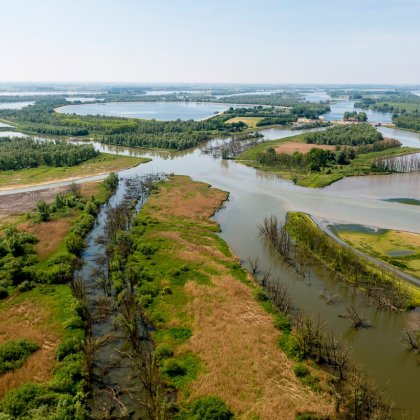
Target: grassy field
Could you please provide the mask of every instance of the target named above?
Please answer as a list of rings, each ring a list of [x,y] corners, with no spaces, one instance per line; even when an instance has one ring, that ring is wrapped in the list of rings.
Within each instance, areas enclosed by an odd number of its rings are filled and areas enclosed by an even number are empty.
[[[226,124],[233,123],[243,122],[244,123],[249,127],[247,128],[253,128],[253,129],[257,128],[257,125],[256,124],[264,118],[260,117],[235,117],[230,119],[225,122]]]
[[[84,330],[71,325],[78,316],[76,312],[77,303],[68,284],[37,284],[33,289],[26,291],[15,288],[6,299],[0,300],[0,344],[13,340],[27,339],[38,344],[40,348],[26,360],[21,367],[0,376],[0,399],[10,391],[28,383],[36,383],[48,385],[49,381],[55,381],[54,376],[58,365],[57,356],[57,351],[61,343],[70,340],[81,341],[84,335]],[[75,208],[69,210],[67,214],[53,215],[50,220],[39,223],[33,213],[29,218],[23,215],[10,217],[3,219],[0,224],[0,236],[4,227],[12,225],[22,232],[27,232],[35,236],[39,240],[34,246],[38,260],[34,269],[41,270],[51,270],[51,265],[48,261],[66,253],[65,238],[77,218],[83,211],[79,209]],[[101,202],[105,202],[106,192],[102,182],[91,182],[80,185],[80,195],[85,198],[95,197]]]
[[[140,157],[122,156],[102,153],[97,157],[79,165],[71,167],[52,167],[42,166],[35,168],[12,171],[0,171],[0,189],[8,189],[37,184],[52,183],[50,182],[76,179],[94,175],[105,174],[118,171],[123,169],[132,167],[150,160]]]
[[[251,419],[262,418],[266,419],[293,418],[299,413],[310,411],[327,417],[333,415],[332,396],[321,391],[315,392],[297,378],[294,372],[295,362],[290,360],[279,350],[278,343],[281,333],[274,325],[274,316],[266,311],[254,296],[259,288],[241,267],[237,259],[217,234],[219,226],[209,219],[227,197],[227,193],[211,188],[207,184],[192,182],[190,178],[178,176],[160,184],[158,193],[152,195],[136,219],[132,237],[138,250],[132,263],[141,266],[150,280],[140,288],[140,300],[146,307],[146,312],[156,327],[154,334],[162,375],[176,387],[181,407],[198,398],[209,395],[220,397],[235,414],[236,418]]]
[[[314,188],[320,188],[331,184],[345,177],[371,174],[371,164],[376,158],[397,156],[419,151],[418,149],[406,147],[391,149],[359,155],[347,165],[336,165],[330,169],[330,167],[322,169],[321,172],[314,172],[310,173],[303,171],[284,169],[273,166],[269,166],[261,164],[257,161],[258,154],[263,152],[272,147],[276,148],[283,144],[292,142],[299,143],[305,142],[305,133],[287,138],[263,143],[242,153],[235,158],[248,166],[279,174],[282,178],[293,180],[297,185]]]
[[[4,343],[10,340],[28,339],[39,344],[41,348],[32,355],[28,359],[19,369],[8,372],[0,376],[0,399],[7,392],[29,382],[44,383],[52,378],[54,368],[57,362],[56,353],[59,342],[72,335],[72,331],[65,330],[65,322],[74,316],[75,303],[69,285],[44,285],[23,293],[16,293],[5,300],[0,301],[0,343]]]
[[[336,229],[337,235],[351,245],[367,254],[372,256],[398,268],[416,277],[420,278],[420,235],[414,233],[391,230],[367,231],[354,230],[345,227]]]

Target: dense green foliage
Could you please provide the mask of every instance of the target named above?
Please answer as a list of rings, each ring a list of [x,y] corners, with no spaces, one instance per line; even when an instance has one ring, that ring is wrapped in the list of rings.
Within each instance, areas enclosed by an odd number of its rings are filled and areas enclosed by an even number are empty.
[[[75,166],[99,155],[92,145],[75,145],[61,141],[36,141],[29,138],[2,138],[0,145],[0,170],[16,170],[37,167],[43,165],[56,167],[69,166]]]
[[[280,125],[291,124],[289,123],[294,122],[298,119],[295,115],[289,114],[290,115],[285,115],[270,117],[266,117],[256,123],[256,126],[259,127],[270,125]]]
[[[181,419],[190,420],[229,420],[234,418],[232,411],[228,408],[224,401],[217,397],[213,396],[206,396],[194,401],[189,405],[188,409],[182,412],[177,418]]]
[[[420,131],[420,113],[418,112],[416,113],[404,114],[400,115],[396,115],[393,117],[393,121],[398,128],[408,129],[411,130]]]
[[[374,143],[383,139],[382,134],[373,127],[366,123],[354,125],[343,125],[335,126],[323,131],[308,133],[306,136],[306,142],[310,144],[342,145],[355,146]]]
[[[22,365],[31,354],[38,350],[40,346],[38,344],[25,339],[14,341],[9,341],[3,344],[0,344],[0,375],[10,370],[16,369],[22,366]]]
[[[17,286],[23,282],[32,280],[33,276],[31,268],[37,260],[33,246],[37,241],[35,237],[25,232],[19,232],[14,228],[6,228],[0,238],[0,288],[7,291],[9,286]],[[8,296],[6,291],[2,297]]]
[[[359,112],[359,113],[355,111],[346,111],[344,114],[344,118],[343,118],[345,121],[352,120],[360,122],[365,122],[368,120],[367,115],[365,112]]]
[[[277,154],[274,148],[270,148],[265,151],[257,155],[257,161],[261,164],[266,166],[283,168],[288,169],[301,170],[313,172],[318,172],[323,168],[329,165],[340,164],[346,164],[356,156],[354,150],[349,148],[338,151],[333,151],[318,149],[314,148],[305,154],[298,152],[292,154],[282,153]]]

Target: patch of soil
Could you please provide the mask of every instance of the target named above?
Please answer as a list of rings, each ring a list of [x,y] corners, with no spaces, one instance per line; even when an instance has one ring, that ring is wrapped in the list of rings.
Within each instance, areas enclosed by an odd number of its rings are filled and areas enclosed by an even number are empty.
[[[18,229],[29,233],[35,236],[38,240],[34,247],[38,255],[41,259],[45,258],[54,251],[69,231],[74,217],[67,217],[62,219],[34,224],[32,223],[24,223],[19,225]]]
[[[320,145],[303,143],[293,142],[285,142],[275,147],[276,154],[284,153],[288,154],[292,154],[295,152],[299,152],[305,154],[309,152],[312,149],[334,150],[337,148],[333,145]]]

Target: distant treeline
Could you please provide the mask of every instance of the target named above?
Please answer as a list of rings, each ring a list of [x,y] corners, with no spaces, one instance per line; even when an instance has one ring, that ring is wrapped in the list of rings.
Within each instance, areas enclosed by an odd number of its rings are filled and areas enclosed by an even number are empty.
[[[258,105],[279,106],[291,108],[290,113],[295,116],[300,117],[315,119],[329,111],[331,111],[329,105],[321,103],[303,102],[301,96],[296,94],[292,94],[276,94],[266,95],[262,94],[254,95],[243,95],[231,96],[219,99],[215,102],[224,103],[228,103],[247,104]]]
[[[99,154],[92,145],[75,145],[60,141],[56,142],[41,142],[26,138],[3,138],[0,142],[0,170],[16,170],[30,168],[34,168],[43,165],[55,167],[74,166],[93,158]]]
[[[339,145],[356,146],[375,143],[375,142],[383,140],[382,134],[373,127],[366,123],[354,125],[343,125],[335,126],[323,131],[308,133],[305,138],[307,143],[312,144]]]
[[[226,133],[241,131],[245,124],[241,123],[228,124],[224,122],[232,116],[224,115],[201,121],[183,121],[179,120],[173,121],[160,121],[112,117],[96,115],[80,116],[73,114],[64,114],[56,113],[54,109],[65,104],[62,99],[55,98],[46,100],[41,99],[35,105],[19,110],[0,110],[0,116],[17,124],[21,129],[35,133],[55,135],[76,136],[93,136],[106,143],[144,147],[170,148],[179,150],[194,146],[207,139]]]

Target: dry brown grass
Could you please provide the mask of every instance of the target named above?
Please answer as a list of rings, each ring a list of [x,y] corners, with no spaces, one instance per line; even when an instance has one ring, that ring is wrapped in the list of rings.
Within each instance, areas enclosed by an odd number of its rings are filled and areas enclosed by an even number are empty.
[[[297,412],[312,411],[325,415],[333,415],[332,401],[324,395],[313,393],[298,382],[293,371],[293,363],[278,349],[277,342],[280,333],[274,328],[271,316],[266,313],[253,298],[250,288],[228,275],[211,277],[214,287],[210,288],[190,281],[185,288],[193,297],[189,309],[194,319],[193,335],[184,348],[198,354],[206,366],[205,370],[191,386],[191,399],[211,394],[220,396],[242,418],[257,416],[262,419],[294,419]]]
[[[152,197],[152,208],[156,210],[155,216],[158,218],[166,218],[171,216],[175,216],[206,221],[211,224],[215,222],[208,220],[220,206],[220,204],[228,198],[228,194],[223,191],[215,189],[210,189],[209,185],[201,183],[195,183],[187,182],[188,177],[178,176],[172,178],[171,184],[164,184],[159,195]]]
[[[41,308],[33,303],[29,302],[24,302],[5,311],[0,313],[0,344],[10,340],[27,339],[38,343],[42,347],[28,358],[21,368],[14,371],[8,372],[0,376],[0,398],[8,391],[28,382],[45,382],[51,377],[53,367],[55,363],[55,354],[59,341],[59,337],[54,333],[53,329],[49,328],[45,324],[48,319],[50,314],[45,308]]]
[[[166,308],[171,315],[166,328],[187,323],[192,326],[193,335],[186,343],[176,349],[177,355],[189,350],[196,354],[203,363],[203,367],[197,379],[189,384],[189,400],[208,395],[216,395],[223,399],[239,418],[282,419],[294,419],[298,412],[310,411],[333,417],[334,410],[332,397],[324,393],[316,394],[297,380],[294,373],[294,363],[282,353],[277,344],[280,333],[274,326],[273,319],[253,297],[252,288],[235,278],[225,264],[227,259],[233,264],[237,258],[224,256],[212,243],[211,232],[206,236],[195,235],[195,228],[189,227],[186,234],[186,225],[181,223],[179,217],[197,220],[196,230],[213,222],[208,219],[226,198],[226,194],[200,183],[194,183],[187,177],[173,177],[170,183],[161,188],[160,194],[151,196],[148,206],[153,217],[159,220],[172,220],[175,231],[157,231],[154,235],[169,240],[174,243],[168,252],[185,262],[198,262],[204,268],[209,267],[219,274],[209,276],[213,287],[192,281],[186,283],[184,290],[189,298],[187,304],[177,313],[175,308]],[[175,230],[178,222],[181,229]]]
[[[80,192],[82,197],[85,198],[89,198],[92,196],[97,196],[100,192],[101,181],[98,181],[94,182],[88,182],[81,184],[80,185]]]
[[[38,255],[41,259],[45,259],[55,251],[60,243],[62,241],[69,231],[72,223],[75,217],[67,217],[62,219],[33,224],[35,223],[28,222],[18,225],[19,230],[28,232],[38,238],[38,241],[34,247]]]
[[[311,149],[336,150],[336,147],[332,145],[324,145],[310,144],[294,142],[286,142],[274,147],[277,154],[283,153],[288,154],[292,154],[296,152],[299,152],[304,154],[308,153]]]

